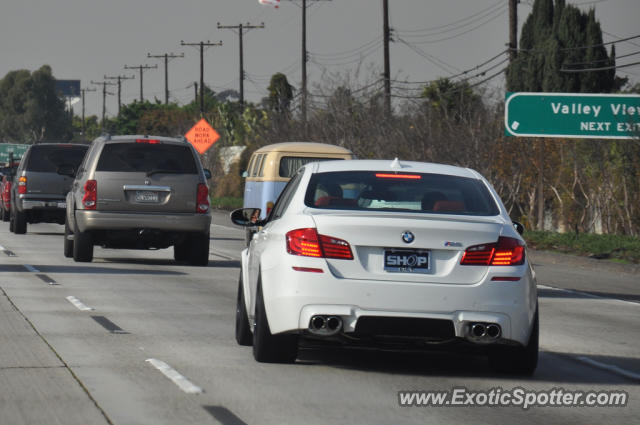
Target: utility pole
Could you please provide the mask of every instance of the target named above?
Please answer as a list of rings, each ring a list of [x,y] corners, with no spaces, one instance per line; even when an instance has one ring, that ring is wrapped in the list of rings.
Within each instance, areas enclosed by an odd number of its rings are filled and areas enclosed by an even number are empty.
[[[101,127],[104,131],[104,125],[106,110],[106,96],[109,95],[115,95],[112,93],[108,92],[106,88],[107,88],[108,85],[115,85],[115,83],[105,81],[99,82],[97,82],[91,81],[91,84],[98,85],[102,85],[103,89],[102,91],[103,97],[102,114]]]
[[[181,55],[176,55],[172,53],[167,53],[160,55],[151,55],[149,52],[147,56],[149,58],[164,58],[165,74],[165,104],[168,104],[169,95],[168,82],[168,63],[169,59],[178,58],[184,58],[184,53],[179,54]]]
[[[509,4],[509,49],[510,63],[517,57],[517,29],[518,25],[517,20],[517,5],[519,0],[508,0]]]
[[[383,28],[384,50],[384,72],[383,76],[384,80],[384,113],[386,118],[391,117],[391,91],[390,68],[390,57],[389,48],[390,38],[389,17],[388,0],[382,0],[383,6]]]
[[[104,79],[107,80],[117,80],[117,88],[118,86],[117,92],[118,114],[119,115],[120,114],[121,106],[121,81],[123,80],[134,79],[134,76],[129,77],[125,76],[120,76],[120,75],[115,77],[107,76],[105,74]]]
[[[239,24],[234,26],[222,25],[218,21],[217,28],[220,29],[227,29],[238,30],[237,32],[239,36],[239,95],[240,97],[239,102],[242,107],[244,106],[244,81],[245,77],[243,63],[243,34],[246,30],[257,29],[261,29],[265,28],[264,23],[262,23],[259,25],[244,24]]]
[[[96,88],[92,89],[83,88],[85,89],[81,89],[82,113],[82,134],[84,138],[85,132],[85,92],[96,92]]]
[[[124,69],[139,69],[140,77],[140,102],[144,102],[143,91],[143,71],[146,70],[153,69],[157,69],[157,64],[153,66],[151,66],[144,64],[146,65],[130,66],[126,65],[125,64]]]
[[[212,43],[209,41],[201,41],[197,43],[186,43],[181,40],[181,46],[200,46],[200,113],[202,117],[204,113],[204,58],[204,47],[218,46],[222,46],[222,40],[218,43]]]
[[[306,38],[307,18],[306,10],[307,8],[307,0],[302,0],[302,7],[301,5],[302,13],[302,52],[301,71],[302,75],[301,80],[301,118],[303,123],[305,135],[307,131],[307,99],[308,95],[307,88],[307,69],[306,65],[308,61],[308,56],[306,46],[307,36]],[[308,0],[311,1],[324,1],[322,0]]]
[[[194,102],[197,102],[198,100],[198,83],[196,82],[194,82],[194,93],[195,91],[194,98]]]

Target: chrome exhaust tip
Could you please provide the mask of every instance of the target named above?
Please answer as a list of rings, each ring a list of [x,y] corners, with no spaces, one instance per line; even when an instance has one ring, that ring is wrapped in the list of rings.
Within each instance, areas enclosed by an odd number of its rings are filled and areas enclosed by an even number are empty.
[[[501,333],[501,329],[499,325],[495,324],[489,324],[486,328],[486,330],[487,336],[493,339],[500,337]]]
[[[310,330],[313,331],[318,331],[325,328],[327,324],[326,318],[323,316],[314,316],[311,318],[310,325]]]
[[[331,331],[336,333],[340,331],[342,327],[342,319],[336,316],[331,316],[327,318],[327,328]]]
[[[471,332],[472,336],[479,338],[484,337],[486,334],[486,328],[484,324],[480,323],[476,323],[471,326]]]
[[[315,315],[311,317],[309,325],[309,332],[315,335],[320,336],[332,336],[338,333],[342,330],[342,319],[338,316],[333,316]]]

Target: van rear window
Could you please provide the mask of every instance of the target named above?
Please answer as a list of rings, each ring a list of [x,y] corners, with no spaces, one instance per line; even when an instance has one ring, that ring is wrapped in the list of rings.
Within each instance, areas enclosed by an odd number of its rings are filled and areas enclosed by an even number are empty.
[[[171,144],[126,143],[109,143],[104,146],[95,171],[122,172],[141,172],[160,171],[185,174],[197,174],[197,168],[194,157],[188,146]]]
[[[39,146],[33,146],[29,154],[28,162],[26,165],[26,171],[43,172],[48,172],[55,173],[62,165],[73,166],[76,170],[82,161],[88,148],[88,145],[70,145],[58,146],[50,145],[48,146],[43,145]]]
[[[286,156],[281,158],[279,168],[279,177],[285,177],[290,178],[294,176],[298,169],[310,162],[317,162],[331,160],[339,160],[344,158],[310,157],[294,157],[292,156],[288,157]]]

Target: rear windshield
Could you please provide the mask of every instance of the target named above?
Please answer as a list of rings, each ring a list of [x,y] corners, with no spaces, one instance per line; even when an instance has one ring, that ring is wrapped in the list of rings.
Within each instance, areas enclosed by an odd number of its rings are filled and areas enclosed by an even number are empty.
[[[339,160],[344,158],[310,157],[298,157],[286,156],[281,158],[279,168],[279,176],[282,177],[290,178],[294,176],[298,169],[310,162],[315,162],[331,160]]]
[[[155,143],[157,144],[123,142],[125,143],[109,143],[104,146],[95,171],[124,172],[164,172],[186,174],[198,174],[194,156],[188,146],[182,145]]]
[[[481,180],[455,176],[435,174],[405,174],[373,172],[348,171],[342,172],[317,173],[312,176],[305,196],[305,204],[310,207],[325,209],[372,210],[381,211],[401,211],[421,213],[491,216],[499,214],[499,209],[487,188]]]
[[[26,170],[36,172],[48,172],[55,173],[62,166],[71,166],[76,169],[82,161],[88,148],[88,145],[71,145],[49,146],[42,145],[40,146],[33,146],[30,151],[28,161],[26,165]]]

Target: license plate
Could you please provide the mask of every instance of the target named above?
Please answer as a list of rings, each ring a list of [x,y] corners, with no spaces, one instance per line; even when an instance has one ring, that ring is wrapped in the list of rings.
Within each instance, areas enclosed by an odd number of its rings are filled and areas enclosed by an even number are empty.
[[[66,202],[59,202],[58,204],[57,202],[57,207],[63,209],[67,208],[66,207]]]
[[[158,197],[158,193],[157,192],[145,191],[136,191],[135,196],[135,201],[137,202],[152,203],[157,203],[159,199]]]
[[[419,273],[428,273],[430,268],[430,255],[429,251],[405,250],[385,250],[384,257],[384,270],[392,272]]]

